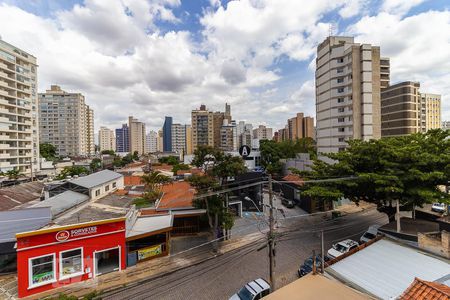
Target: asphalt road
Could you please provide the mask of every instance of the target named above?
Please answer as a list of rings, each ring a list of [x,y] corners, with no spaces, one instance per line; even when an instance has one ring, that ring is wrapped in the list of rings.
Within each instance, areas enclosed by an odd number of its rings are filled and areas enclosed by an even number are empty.
[[[148,282],[110,294],[103,295],[102,299],[227,299],[247,282],[260,277],[268,279],[268,248],[258,251],[262,243],[255,243],[191,267],[186,268]],[[375,210],[345,216],[335,221],[316,219],[313,223],[312,218],[305,217],[291,218],[281,223],[278,229],[281,233],[276,244],[276,260],[275,273],[277,289],[297,279],[297,270],[300,264],[316,250],[316,254],[320,252],[320,231],[324,229],[325,251],[330,248],[331,244],[347,238],[353,239],[357,241],[362,234],[370,225],[379,224],[384,224],[388,222],[386,215],[379,213]]]

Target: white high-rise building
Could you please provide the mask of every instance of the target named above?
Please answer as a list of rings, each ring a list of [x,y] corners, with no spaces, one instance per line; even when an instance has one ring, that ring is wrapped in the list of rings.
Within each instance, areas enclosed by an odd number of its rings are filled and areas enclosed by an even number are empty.
[[[186,125],[176,124],[172,124],[171,127],[172,134],[171,138],[172,146],[172,151],[178,153],[186,153]]]
[[[58,85],[52,85],[50,90],[48,90],[44,93],[39,93],[39,115],[40,137],[41,143],[49,143],[55,146],[57,150],[57,154],[61,156],[89,156],[95,154],[94,136],[93,111],[85,102],[84,96],[80,93],[70,93],[63,90]]]
[[[146,136],[146,153],[153,153],[158,152],[158,133],[155,131],[150,131]]]
[[[0,171],[4,172],[15,169],[22,173],[30,174],[32,164],[32,172],[39,170],[39,131],[38,116],[37,112],[38,108],[37,85],[37,64],[36,57],[14,46],[7,43],[0,39]]]
[[[100,127],[99,134],[98,133],[99,139],[99,147],[100,151],[109,150],[115,151],[116,149],[116,141],[114,132],[115,131],[105,127]]]
[[[141,155],[145,153],[146,131],[145,127],[145,123],[139,121],[135,118],[131,116],[129,116],[129,121],[128,125],[129,129],[129,135],[130,151],[132,154],[136,152],[140,155]]]
[[[347,139],[360,139],[364,140],[377,139],[381,138],[381,123],[380,94],[381,88],[387,86],[389,82],[389,61],[380,57],[380,48],[372,45],[355,43],[353,37],[329,36],[318,46],[317,51],[315,79],[316,87],[316,109],[317,147],[319,153],[337,152],[345,149]]]

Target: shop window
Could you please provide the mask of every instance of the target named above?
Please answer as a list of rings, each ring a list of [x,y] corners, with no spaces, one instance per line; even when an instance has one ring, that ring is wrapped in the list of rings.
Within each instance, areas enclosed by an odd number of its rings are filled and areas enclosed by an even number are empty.
[[[53,254],[44,256],[30,259],[30,286],[33,287],[51,283],[55,281],[55,255]]]
[[[68,250],[60,253],[60,277],[64,279],[65,278],[69,278],[74,276],[83,275],[83,257],[82,248],[72,250]]]

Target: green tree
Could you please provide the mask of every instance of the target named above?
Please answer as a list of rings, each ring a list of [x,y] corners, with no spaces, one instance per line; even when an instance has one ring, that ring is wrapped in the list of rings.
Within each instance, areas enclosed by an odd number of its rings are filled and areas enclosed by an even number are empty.
[[[56,150],[57,150],[55,146],[49,143],[43,143],[39,145],[40,156],[46,159],[48,161],[57,159],[56,158]]]
[[[339,193],[357,203],[361,200],[375,203],[387,213],[392,218],[394,209],[392,205],[392,200],[399,200],[401,204],[413,210],[417,206],[421,207],[424,203],[441,202],[449,203],[449,194],[439,191],[438,186],[448,184],[450,177],[450,132],[439,130],[431,130],[426,133],[419,133],[406,136],[385,138],[367,141],[355,140],[349,141],[347,149],[341,152],[325,155],[334,161],[332,163],[316,160],[313,167],[313,171],[307,174],[303,171],[302,175],[312,179],[335,178],[354,176],[355,180],[344,180],[332,182],[325,182],[309,186],[305,192],[315,186],[325,187],[328,192]]]
[[[158,159],[159,163],[171,165],[173,166],[179,164],[179,158],[176,156],[168,156],[166,157],[162,157]]]
[[[8,177],[8,179],[13,180],[14,180],[18,179],[21,175],[18,169],[14,168],[15,169],[9,170],[6,172],[6,176]]]
[[[102,160],[98,158],[94,158],[94,160],[93,158],[90,164],[90,170],[93,172],[95,172],[101,169],[102,167]]]
[[[82,174],[87,174],[88,172],[88,171],[85,167],[81,166],[70,166],[68,167],[64,167],[60,174],[57,175],[56,178],[58,180],[66,179],[68,176],[75,177],[73,176],[78,176]]]
[[[101,154],[105,155],[103,154],[110,155],[115,155],[115,151],[113,150],[103,150],[102,149]]]
[[[161,188],[164,184],[172,182],[171,178],[165,175],[161,174],[161,172],[157,171],[153,171],[149,173],[142,176],[141,177],[141,181],[144,185],[145,191],[143,198],[144,198],[151,202],[156,201],[161,195]]]
[[[139,161],[139,155],[138,151],[134,151],[134,153],[132,155],[132,159],[137,161],[138,159]]]
[[[180,163],[182,164],[177,164],[173,166],[172,171],[175,175],[177,172],[177,171],[182,170],[190,170],[190,166],[186,164],[184,164]]]

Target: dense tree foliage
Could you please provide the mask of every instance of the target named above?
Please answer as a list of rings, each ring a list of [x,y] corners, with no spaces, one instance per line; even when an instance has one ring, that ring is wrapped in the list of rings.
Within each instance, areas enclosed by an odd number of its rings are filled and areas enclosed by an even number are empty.
[[[85,167],[81,166],[71,166],[67,167],[64,167],[60,174],[57,175],[56,178],[58,180],[66,179],[69,176],[73,177],[75,176],[79,176],[83,174],[88,174],[88,171]]]
[[[141,181],[144,185],[145,189],[145,194],[144,192],[143,198],[149,201],[149,202],[153,202],[157,200],[161,195],[162,194],[161,189],[164,184],[169,183],[171,182],[171,178],[165,175],[158,171],[153,171],[141,176]]]
[[[178,172],[176,171],[183,170],[190,170],[190,166],[186,164],[180,163],[181,164],[177,164],[173,166],[172,171],[174,174],[174,175]]]
[[[101,153],[103,155],[115,155],[115,151],[113,150],[102,150]]]
[[[312,159],[316,157],[316,152],[315,141],[311,138],[302,138],[294,141],[290,140],[279,142],[271,140],[264,140],[260,141],[261,163],[268,173],[275,175],[281,173],[282,167],[281,159],[295,158],[296,154],[301,153],[309,153]]]
[[[101,169],[102,167],[102,160],[98,158],[94,158],[94,160],[93,158],[90,164],[90,170],[93,172],[95,172]]]
[[[176,156],[168,156],[166,157],[162,157],[158,159],[159,163],[172,165],[173,166],[179,164],[179,158]]]
[[[56,158],[56,150],[57,150],[55,146],[49,143],[41,143],[39,147],[40,156],[44,158],[48,161],[55,160]]]
[[[317,192],[317,186],[323,187],[322,192],[339,194],[356,202],[362,200],[375,203],[379,206],[392,206],[392,200],[400,200],[401,204],[412,209],[416,206],[421,206],[426,203],[441,202],[449,202],[449,195],[438,188],[439,185],[448,185],[450,177],[450,132],[439,130],[431,130],[426,133],[419,133],[401,137],[393,137],[367,141],[351,140],[346,151],[325,155],[334,161],[329,163],[316,159],[313,169],[309,174],[301,171],[301,175],[313,179],[355,177],[354,179],[320,183],[308,186],[304,193],[311,193],[310,189],[316,189],[316,196],[320,196],[320,191]]]

